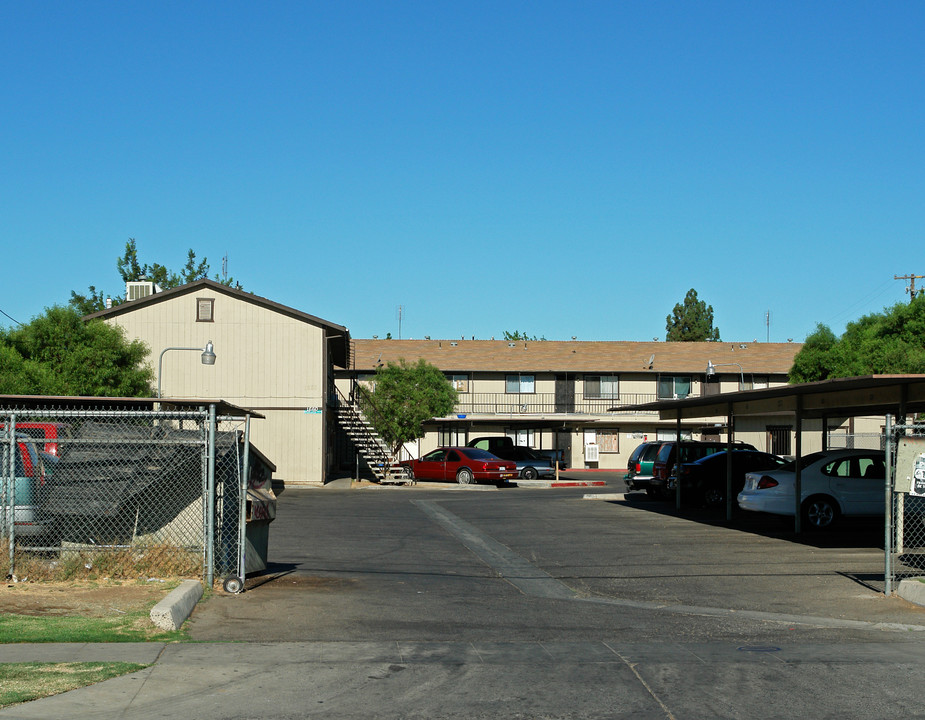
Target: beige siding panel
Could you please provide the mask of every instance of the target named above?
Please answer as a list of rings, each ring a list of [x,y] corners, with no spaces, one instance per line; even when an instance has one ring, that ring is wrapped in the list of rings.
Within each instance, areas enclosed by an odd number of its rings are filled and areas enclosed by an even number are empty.
[[[164,355],[161,381],[163,395],[177,398],[214,397],[247,407],[256,407],[257,403],[300,407],[322,404],[325,373],[321,367],[323,331],[319,328],[261,307],[219,294],[215,294],[214,323],[195,322],[197,297],[209,297],[201,293],[180,297],[171,302],[157,304],[115,317],[112,321],[124,327],[129,336],[141,338],[150,348],[149,362],[156,375],[159,355],[167,347],[203,348],[208,340],[213,342],[217,358],[215,366],[203,366],[194,351],[169,351]]]
[[[149,364],[152,369],[156,389],[159,356],[165,348],[182,347],[196,350],[170,350],[164,353],[161,376],[162,396],[176,398],[215,398],[259,412],[268,418],[252,422],[253,443],[279,467],[275,476],[291,482],[323,482],[323,415],[306,412],[309,408],[323,408],[325,404],[324,337],[322,328],[256,304],[205,289],[164,302],[139,307],[134,311],[113,317],[107,321],[123,327],[128,337],[141,339],[149,347]],[[214,322],[196,322],[197,301],[201,298],[214,298]],[[208,341],[213,342],[217,358],[214,366],[202,365],[199,356]]]
[[[264,411],[265,420],[253,420],[251,427],[251,433],[254,444],[278,465],[274,478],[290,486],[304,484],[321,484],[324,480],[322,459],[323,436],[322,414],[307,413],[302,409],[279,411]]]

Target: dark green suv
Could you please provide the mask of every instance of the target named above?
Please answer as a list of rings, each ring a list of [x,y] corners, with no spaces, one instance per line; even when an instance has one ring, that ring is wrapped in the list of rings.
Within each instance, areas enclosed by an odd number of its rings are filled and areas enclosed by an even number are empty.
[[[667,497],[674,488],[677,456],[677,441],[667,441],[662,443],[654,461],[652,471],[653,478],[650,484],[655,496]],[[725,450],[728,446],[726,442],[720,441],[681,441],[680,463],[688,463],[711,454]],[[757,450],[753,445],[741,442],[733,442],[732,447],[736,449]]]
[[[653,492],[650,484],[653,478],[652,471],[653,464],[662,442],[644,442],[635,449],[629,458],[627,471],[624,480],[628,490],[645,490],[649,495]]]

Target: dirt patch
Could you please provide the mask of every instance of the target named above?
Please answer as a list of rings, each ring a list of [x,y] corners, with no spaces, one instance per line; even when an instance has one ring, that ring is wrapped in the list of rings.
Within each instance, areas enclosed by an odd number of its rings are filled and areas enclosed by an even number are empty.
[[[159,601],[169,592],[170,586],[157,582],[109,584],[105,583],[25,582],[18,583],[4,582],[0,587],[0,613],[33,616],[64,616],[105,617],[112,616],[114,612],[125,613],[146,609],[150,603]]]

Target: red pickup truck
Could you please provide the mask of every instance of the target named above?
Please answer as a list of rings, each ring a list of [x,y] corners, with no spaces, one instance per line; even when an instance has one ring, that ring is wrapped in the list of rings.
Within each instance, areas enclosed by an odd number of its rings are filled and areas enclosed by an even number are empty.
[[[11,517],[10,506],[14,507],[12,515],[15,534],[21,536],[33,536],[43,534],[45,530],[40,517],[40,509],[54,465],[58,460],[56,456],[39,449],[38,443],[29,435],[17,433],[16,442],[17,451],[13,458],[14,481],[11,485],[4,482],[0,485],[0,504],[4,525],[8,528]],[[0,478],[5,478],[9,475],[11,439],[9,433],[0,429]]]

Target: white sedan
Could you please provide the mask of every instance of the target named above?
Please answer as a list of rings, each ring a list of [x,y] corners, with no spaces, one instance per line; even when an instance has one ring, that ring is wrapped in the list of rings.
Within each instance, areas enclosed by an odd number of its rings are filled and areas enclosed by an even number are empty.
[[[885,506],[885,457],[883,451],[863,450],[837,450],[814,453],[801,458],[801,509],[803,520],[809,527],[819,529],[829,528],[840,516],[870,516],[883,515]],[[791,462],[779,469],[746,474],[744,488],[737,497],[739,506],[745,510],[792,516],[794,512],[795,474],[795,463]]]

